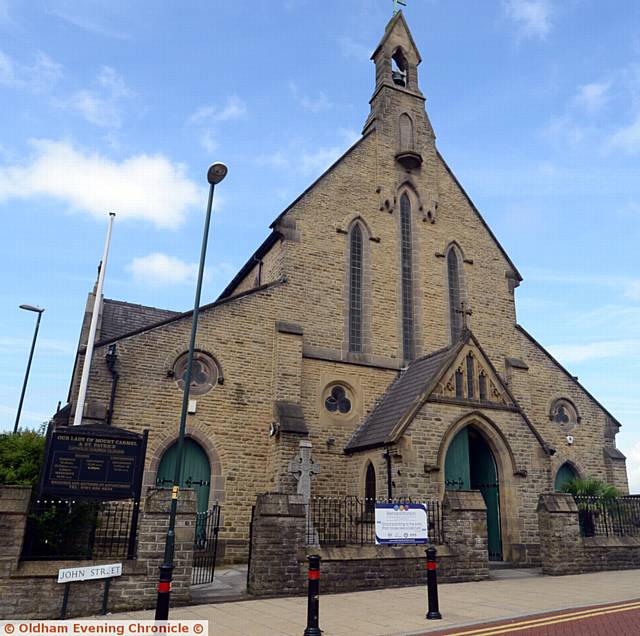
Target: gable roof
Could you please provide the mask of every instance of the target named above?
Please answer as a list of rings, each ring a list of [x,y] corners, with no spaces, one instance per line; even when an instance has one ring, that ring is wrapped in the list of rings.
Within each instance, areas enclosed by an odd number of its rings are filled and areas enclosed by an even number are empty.
[[[464,344],[462,340],[454,345],[434,352],[411,363],[390,386],[377,404],[354,433],[351,439],[345,448],[345,452],[352,452],[383,445],[391,441],[391,434],[402,419],[422,402],[424,394],[430,392],[437,382],[444,369],[448,367]]]
[[[193,316],[193,309],[183,312],[172,312],[172,315],[158,321],[138,327],[134,329],[110,338],[102,338],[96,342],[95,347],[99,347],[155,329],[188,317]],[[206,311],[263,291],[277,286],[286,282],[286,277],[282,277],[274,281],[250,289],[227,298],[221,299],[216,301],[199,307],[199,312],[202,313]]]
[[[520,325],[516,323],[516,328],[535,346],[541,350],[549,359],[554,364],[573,382],[584,391],[587,396],[604,411],[605,414],[617,425],[621,427],[623,425],[608,410],[578,381],[577,377],[572,375],[568,370],[527,331]]]
[[[448,348],[442,349],[414,361],[390,386],[377,404],[354,433],[344,450],[350,453],[394,443],[400,438],[419,410],[429,398],[444,374],[454,362],[464,347],[469,344],[474,345],[485,361],[511,403],[507,408],[518,412],[546,453],[551,454],[556,452],[544,440],[502,380],[494,366],[471,331],[467,329],[461,335],[459,340]]]
[[[370,59],[373,60],[379,50],[390,35],[395,27],[400,21],[416,54],[418,62],[419,64],[422,60],[420,53],[416,45],[411,32],[405,19],[402,11],[400,10],[394,15],[385,28],[385,32],[377,46],[372,54]]]
[[[105,298],[102,304],[102,319],[100,329],[100,340],[111,340],[131,331],[148,326],[179,314],[180,312]]]

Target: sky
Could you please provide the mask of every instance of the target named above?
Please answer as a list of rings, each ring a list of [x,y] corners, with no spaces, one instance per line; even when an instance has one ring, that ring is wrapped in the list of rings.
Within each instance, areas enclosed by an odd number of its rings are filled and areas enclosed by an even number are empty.
[[[246,0],[242,2],[115,0],[0,0],[0,217],[2,224],[0,299],[0,431],[13,427],[36,315],[17,309],[23,302],[45,307],[21,422],[24,427],[39,427],[66,398],[83,311],[102,251],[109,211],[117,212],[104,289],[105,297],[179,310],[191,307],[207,194],[206,169],[214,161],[226,162],[230,173],[217,189],[203,300],[212,301],[268,233],[268,224],[359,136],[369,110],[375,72],[369,58],[392,14],[392,0]],[[637,245],[640,239],[640,4],[636,0],[409,0],[404,13],[423,57],[419,77],[439,149],[525,278],[516,292],[519,322],[546,347],[623,423],[617,445],[627,456],[632,491],[640,492],[640,275]]]

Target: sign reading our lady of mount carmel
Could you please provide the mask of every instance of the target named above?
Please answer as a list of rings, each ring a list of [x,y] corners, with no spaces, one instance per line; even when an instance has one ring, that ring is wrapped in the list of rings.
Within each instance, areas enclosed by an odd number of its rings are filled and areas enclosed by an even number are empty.
[[[66,498],[115,499],[137,498],[141,483],[147,440],[147,432],[141,435],[123,429],[105,425],[51,426],[48,432],[40,491],[42,495],[53,495]]]
[[[393,503],[383,504],[375,503],[375,544],[380,545],[393,545],[398,544],[411,545],[428,543],[428,525],[427,508],[426,504],[406,503]]]

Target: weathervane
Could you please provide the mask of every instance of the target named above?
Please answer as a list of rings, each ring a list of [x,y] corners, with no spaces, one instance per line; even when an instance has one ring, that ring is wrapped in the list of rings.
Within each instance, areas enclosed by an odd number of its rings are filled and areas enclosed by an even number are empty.
[[[393,7],[394,5],[393,12],[394,17],[398,12],[399,11],[398,4],[406,8],[407,4],[405,0],[393,0]]]

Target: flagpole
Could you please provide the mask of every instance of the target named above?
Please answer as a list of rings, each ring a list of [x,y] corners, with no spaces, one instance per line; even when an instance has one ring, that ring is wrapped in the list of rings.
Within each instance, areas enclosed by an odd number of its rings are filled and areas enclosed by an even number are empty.
[[[80,425],[82,420],[88,383],[98,322],[102,299],[102,291],[110,243],[113,222],[116,214],[112,212],[109,215],[109,221],[102,259],[100,266],[96,291],[93,307],[89,333],[84,359],[83,367],[73,425]]]

